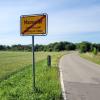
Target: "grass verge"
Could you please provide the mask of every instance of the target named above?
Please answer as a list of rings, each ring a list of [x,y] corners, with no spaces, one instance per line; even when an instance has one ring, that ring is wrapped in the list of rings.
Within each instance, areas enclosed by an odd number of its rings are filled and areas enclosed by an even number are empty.
[[[97,64],[100,64],[100,53],[96,54],[98,55],[94,55],[91,53],[83,53],[85,54],[80,54],[80,56],[84,58]]]
[[[32,65],[28,65],[22,69],[17,72],[13,74],[5,80],[2,80],[0,83],[0,100],[61,100],[61,90],[59,78],[59,70],[57,66],[57,64],[58,60],[61,55],[65,54],[64,52],[60,53],[61,52],[57,53],[47,53],[46,55],[50,54],[52,57],[52,66],[50,69],[47,65],[47,63],[46,59],[43,59],[37,61],[36,64],[36,89],[34,93],[32,90]],[[44,57],[46,58],[46,56]]]
[[[28,68],[22,69],[24,70],[13,75],[9,78],[8,79],[1,82],[0,85],[0,100],[60,100],[61,96],[61,92],[59,79],[58,72],[58,67],[56,67],[48,68],[46,65],[46,60],[42,60],[44,61],[39,61],[36,65],[36,90],[33,94],[32,89],[32,67],[30,66],[26,67]]]

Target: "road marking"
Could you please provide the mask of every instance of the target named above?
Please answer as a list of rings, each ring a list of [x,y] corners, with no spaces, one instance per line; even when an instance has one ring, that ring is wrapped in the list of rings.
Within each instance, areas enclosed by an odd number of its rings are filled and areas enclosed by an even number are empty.
[[[38,20],[36,21],[30,26],[25,30],[21,33],[24,34],[26,32],[39,22],[45,18],[45,16],[42,17]]]
[[[66,100],[67,100],[65,90],[64,86],[63,77],[62,73],[61,66],[59,66],[60,75],[60,79],[62,91],[63,99]]]

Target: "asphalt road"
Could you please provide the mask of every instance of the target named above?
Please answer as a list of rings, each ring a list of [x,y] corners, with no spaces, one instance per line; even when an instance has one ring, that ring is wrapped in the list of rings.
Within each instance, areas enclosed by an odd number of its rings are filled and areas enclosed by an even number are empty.
[[[76,54],[72,53],[73,54],[69,54],[62,57],[59,64],[60,68],[60,70],[62,70],[63,83],[64,83],[65,92],[67,100],[100,100],[100,66],[84,59],[80,57]]]

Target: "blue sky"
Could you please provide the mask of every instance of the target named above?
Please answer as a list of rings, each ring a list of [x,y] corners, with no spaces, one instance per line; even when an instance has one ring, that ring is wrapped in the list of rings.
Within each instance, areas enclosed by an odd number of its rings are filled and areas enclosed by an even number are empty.
[[[46,44],[57,41],[64,41],[77,42],[86,41],[100,43],[100,0],[3,0],[1,1],[0,2],[0,44],[10,45],[15,44],[31,44],[31,36],[20,36],[20,16],[23,15],[34,14],[43,13],[47,13],[48,15],[48,35],[46,36],[36,36],[35,39],[35,43],[42,44]]]

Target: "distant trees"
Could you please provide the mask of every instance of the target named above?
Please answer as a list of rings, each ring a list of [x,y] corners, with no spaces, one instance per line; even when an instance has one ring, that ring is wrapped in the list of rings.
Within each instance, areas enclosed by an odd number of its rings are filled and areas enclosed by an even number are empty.
[[[56,43],[51,43],[47,45],[40,45],[36,44],[35,47],[35,51],[58,51],[71,50],[75,50],[76,48],[75,44],[68,42],[54,42]]]
[[[76,45],[72,43],[68,42],[54,42],[56,43],[51,43],[47,45],[42,45],[36,44],[34,48],[35,48],[35,51],[58,51],[71,50],[75,50],[76,49]],[[0,46],[0,50],[6,50],[19,51],[31,51],[32,47],[32,45],[23,45],[17,44],[19,45],[6,46],[2,45]]]
[[[78,44],[80,45],[78,46],[81,53],[83,53],[91,51],[91,46],[92,44],[88,42],[83,42]]]
[[[5,50],[5,46],[1,45],[0,46],[0,50]]]
[[[0,45],[0,50],[4,51],[8,50],[9,51],[31,51],[31,46],[29,45],[21,45],[20,44],[16,45],[8,46],[4,45]]]
[[[10,49],[10,46],[0,45],[0,50],[4,50],[3,51]]]
[[[76,47],[80,52],[81,53],[91,52],[95,55],[98,53],[96,52],[100,52],[100,44],[97,44],[88,42],[84,41],[86,42],[83,42],[76,44]]]
[[[76,50],[76,49],[80,51],[81,53],[90,52],[94,52],[96,55],[96,52],[100,51],[100,44],[95,44],[88,42],[85,41],[80,43],[74,43],[63,41],[65,42],[59,42],[51,43],[47,45],[42,45],[36,44],[34,48],[35,51],[51,51],[49,52],[53,51],[57,51],[72,50]],[[0,50],[4,50],[17,51],[32,51],[32,45],[25,45],[17,44],[19,45],[14,45],[10,46],[0,45]]]

